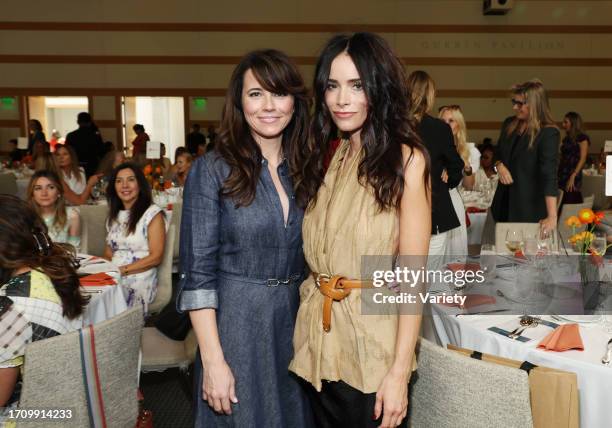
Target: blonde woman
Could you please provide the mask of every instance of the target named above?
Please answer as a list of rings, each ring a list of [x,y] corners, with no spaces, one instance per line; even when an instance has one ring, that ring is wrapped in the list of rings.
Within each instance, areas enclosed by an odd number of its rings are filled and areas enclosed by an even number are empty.
[[[28,200],[47,226],[49,236],[53,242],[73,244],[77,251],[80,249],[80,220],[78,212],[74,208],[66,207],[63,189],[60,178],[55,172],[46,170],[38,170],[32,177],[28,189]]]
[[[460,108],[458,105],[442,106],[439,111],[439,118],[449,125],[453,134],[454,141],[456,149],[464,163],[463,174],[461,185],[468,190],[472,190],[475,183],[475,174],[479,167],[480,161],[480,153],[475,147],[473,143],[467,143],[467,132],[464,117]],[[449,190],[454,209],[460,222],[459,227],[449,231],[449,239],[446,251],[446,256],[463,256],[467,255],[468,246],[467,235],[467,229],[465,215],[465,208],[461,196],[458,191],[458,187]]]
[[[560,134],[551,115],[547,96],[542,82],[537,78],[513,87],[511,101],[515,115],[506,119],[503,124],[497,147],[497,157],[496,166],[499,177],[499,182],[491,208],[491,212],[496,222],[539,222],[544,232],[555,229],[557,222],[557,174]]]
[[[454,209],[449,192],[460,184],[465,163],[459,155],[455,146],[451,128],[441,120],[433,117],[429,114],[433,106],[435,98],[435,84],[433,80],[425,71],[417,70],[410,74],[407,80],[410,97],[410,114],[418,124],[417,132],[428,151],[431,161],[431,224],[432,228],[428,254],[430,256],[428,262],[432,269],[440,267],[443,260],[442,256],[446,255],[449,241],[449,232],[462,225]],[[441,177],[446,170],[446,181]]]
[[[98,181],[100,175],[93,175],[87,181],[84,169],[79,166],[79,161],[73,148],[69,146],[63,145],[56,149],[55,154],[65,198],[70,205],[81,205],[86,203],[90,195],[93,188]]]

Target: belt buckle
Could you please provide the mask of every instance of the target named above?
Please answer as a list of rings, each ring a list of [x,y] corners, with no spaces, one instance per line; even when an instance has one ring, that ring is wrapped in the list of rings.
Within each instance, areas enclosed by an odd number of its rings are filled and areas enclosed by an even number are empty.
[[[330,275],[322,273],[320,273],[316,276],[315,281],[315,283],[318,288],[320,288],[321,284],[320,285],[321,280],[328,280],[332,277]]]
[[[291,281],[291,279],[282,280],[274,278],[270,279],[267,279],[266,281],[266,285],[269,287],[277,287],[281,285],[289,285],[289,284]]]
[[[278,287],[280,284],[280,280],[276,279],[268,279],[266,285],[269,287]]]

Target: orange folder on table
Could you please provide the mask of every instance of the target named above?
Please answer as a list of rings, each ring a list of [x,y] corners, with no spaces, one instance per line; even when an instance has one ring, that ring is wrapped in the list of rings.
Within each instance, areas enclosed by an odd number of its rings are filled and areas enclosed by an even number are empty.
[[[116,285],[114,278],[107,274],[102,272],[103,273],[98,273],[90,275],[80,278],[80,286],[107,286]]]

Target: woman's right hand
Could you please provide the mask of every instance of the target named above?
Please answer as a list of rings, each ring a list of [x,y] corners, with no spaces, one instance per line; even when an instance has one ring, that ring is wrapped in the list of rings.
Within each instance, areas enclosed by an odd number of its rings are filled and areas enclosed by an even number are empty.
[[[511,174],[507,167],[502,163],[501,162],[496,165],[497,171],[499,178],[499,182],[500,182],[505,185],[509,185],[513,184],[513,179]]]
[[[231,403],[239,403],[235,393],[235,380],[230,368],[224,359],[216,362],[204,363],[203,368],[204,372],[202,389],[203,395],[203,399],[218,413],[223,413],[229,416],[232,412]]]

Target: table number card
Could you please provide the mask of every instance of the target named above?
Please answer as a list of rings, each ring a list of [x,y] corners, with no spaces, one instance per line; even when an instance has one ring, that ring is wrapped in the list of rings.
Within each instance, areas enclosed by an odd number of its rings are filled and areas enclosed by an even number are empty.
[[[612,196],[612,155],[608,155],[607,157],[606,155],[606,186],[605,190],[606,196]],[[607,166],[609,163],[610,167],[608,168]]]
[[[27,150],[28,148],[28,138],[26,137],[18,137],[17,145],[17,149],[22,150]]]
[[[159,159],[161,155],[161,142],[157,141],[147,141],[146,146],[146,158],[149,159]]]

